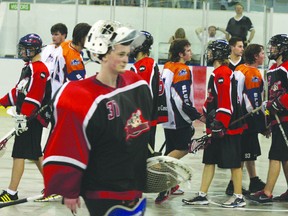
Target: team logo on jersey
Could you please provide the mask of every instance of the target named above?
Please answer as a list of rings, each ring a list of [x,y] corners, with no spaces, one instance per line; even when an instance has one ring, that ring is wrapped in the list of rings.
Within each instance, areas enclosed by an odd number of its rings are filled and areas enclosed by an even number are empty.
[[[144,118],[142,114],[141,110],[138,109],[136,112],[132,113],[131,117],[127,120],[125,128],[126,134],[126,140],[130,139],[131,138],[135,138],[142,134],[144,132],[148,131],[150,127],[149,126],[149,122],[146,120]]]
[[[75,59],[71,61],[71,65],[75,65],[73,66],[78,65],[80,64],[80,61],[77,59]]]
[[[41,72],[40,76],[43,80],[46,76],[47,75],[43,72]]]
[[[223,79],[222,77],[218,79],[218,83],[221,84],[225,83],[224,82],[224,77]]]
[[[177,74],[180,76],[183,76],[187,74],[187,71],[184,69],[180,70],[181,71]]]
[[[144,66],[140,66],[139,68],[139,72],[144,72],[146,69],[146,67]]]
[[[253,77],[252,78],[252,82],[259,82],[259,78],[255,76]]]

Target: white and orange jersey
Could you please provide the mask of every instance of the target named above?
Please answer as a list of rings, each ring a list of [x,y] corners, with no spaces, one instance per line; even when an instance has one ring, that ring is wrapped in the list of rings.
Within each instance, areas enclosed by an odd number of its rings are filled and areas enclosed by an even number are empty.
[[[164,84],[166,96],[167,105],[168,113],[168,122],[163,124],[163,127],[169,129],[176,129],[184,127],[190,126],[194,120],[200,118],[200,114],[193,105],[194,101],[192,81],[192,73],[189,67],[183,63],[177,62],[167,62],[164,66],[163,70],[162,77]]]
[[[80,52],[79,52],[71,46],[72,41],[66,41],[62,43],[58,50],[58,47],[55,54],[55,62],[53,74],[51,75],[52,95],[53,96],[58,89],[67,81],[72,81],[84,79],[86,75],[85,67],[84,65],[82,56]]]

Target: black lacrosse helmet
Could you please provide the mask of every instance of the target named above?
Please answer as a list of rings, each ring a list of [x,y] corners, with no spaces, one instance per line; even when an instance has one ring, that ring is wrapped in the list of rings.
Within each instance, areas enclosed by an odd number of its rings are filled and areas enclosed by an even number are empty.
[[[140,44],[137,44],[138,40],[135,40],[135,42],[131,44],[131,51],[130,56],[134,58],[136,58],[137,54],[140,52],[148,53],[149,54],[151,47],[153,44],[153,37],[149,32],[145,31],[141,31],[140,34],[145,37],[143,42],[139,40]]]
[[[280,55],[284,56],[288,55],[288,35],[286,34],[279,34],[274,36],[269,40],[268,45],[268,51],[267,49],[268,58],[271,60],[277,60]],[[272,47],[276,48],[273,51]]]
[[[34,56],[41,52],[42,44],[42,40],[39,35],[35,34],[36,33],[32,33],[26,35],[20,39],[17,47],[18,49],[18,56],[26,62],[31,61]]]
[[[223,60],[227,59],[231,52],[231,50],[230,46],[226,40],[216,40],[214,41],[208,45],[206,52],[206,59],[208,64],[214,64],[212,63],[216,60]]]

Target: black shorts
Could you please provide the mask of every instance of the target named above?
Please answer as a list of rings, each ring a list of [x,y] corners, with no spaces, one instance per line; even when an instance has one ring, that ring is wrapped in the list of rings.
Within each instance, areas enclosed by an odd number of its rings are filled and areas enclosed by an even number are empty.
[[[164,129],[165,136],[166,142],[166,148],[165,155],[168,155],[171,151],[176,150],[188,150],[188,145],[191,141],[192,135],[193,135],[193,131],[191,127],[183,127],[185,128],[173,129]]]
[[[241,153],[242,151],[241,160],[244,161],[253,161],[257,160],[257,157],[261,155],[261,151],[258,137],[258,133],[243,133],[241,136]]]
[[[284,161],[288,161],[288,148],[283,136],[282,132],[280,130],[278,125],[276,125],[272,127],[272,143],[270,149],[268,158],[271,160]],[[288,136],[288,122],[282,122],[281,124],[285,132],[287,138]]]
[[[217,164],[219,168],[240,168],[241,166],[241,135],[226,135],[222,138],[218,139],[212,138],[210,143],[204,150],[203,158],[202,162],[205,164]]]
[[[14,158],[20,158],[33,160],[37,160],[42,156],[41,143],[41,139],[43,127],[39,121],[35,119],[32,119],[28,124],[28,129],[25,133],[24,131],[20,136],[15,136],[14,147],[13,145],[12,156]]]

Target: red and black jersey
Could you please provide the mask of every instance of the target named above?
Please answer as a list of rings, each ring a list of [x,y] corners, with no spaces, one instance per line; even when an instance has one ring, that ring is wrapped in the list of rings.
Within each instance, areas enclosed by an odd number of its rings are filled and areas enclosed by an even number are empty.
[[[242,125],[240,122],[233,125],[229,127],[230,123],[237,119],[241,117],[241,113],[239,100],[237,94],[237,86],[235,78],[233,73],[231,69],[226,65],[222,65],[214,70],[210,77],[208,84],[208,95],[203,108],[204,112],[207,115],[215,111],[215,119],[221,122],[227,130],[226,129],[226,133],[232,135],[237,134],[241,134],[243,130]],[[206,123],[207,133],[211,133],[210,127],[210,123]]]
[[[275,95],[277,91],[283,91],[284,93],[280,101],[285,108],[284,110],[277,113],[279,117],[281,122],[287,122],[288,120],[288,61],[286,61],[279,66],[278,67],[276,63],[272,65],[268,72],[267,73],[268,93],[269,100],[273,100]],[[274,116],[275,115],[270,115],[272,121],[272,125],[278,124],[277,123]]]
[[[111,193],[110,199],[125,199],[124,194],[132,199],[143,191],[146,185],[146,162],[148,151],[147,145],[149,138],[150,121],[152,109],[152,98],[148,84],[132,71],[127,71],[123,74],[119,75],[116,89],[107,86],[97,80],[95,76],[75,82],[66,83],[56,95],[54,104],[53,119],[53,128],[44,153],[44,171],[45,195],[54,194],[59,194],[69,198],[75,198],[81,195],[87,198],[96,199]]]
[[[132,70],[142,77],[148,84],[152,93],[153,97],[153,105],[152,120],[151,125],[154,126],[158,123],[168,122],[168,119],[167,106],[164,85],[162,79],[160,76],[159,68],[157,64],[154,59],[149,57],[145,57],[135,63],[131,69]]]
[[[26,63],[22,70],[21,75],[19,81],[13,89],[11,89],[9,93],[0,99],[0,104],[6,107],[15,105],[17,113],[25,115],[29,117],[33,116],[42,106],[46,105],[50,101],[51,95],[51,87],[49,75],[49,72],[47,68],[44,63],[40,61],[37,61],[32,63],[33,62]],[[47,126],[48,121],[42,114],[36,117],[44,126]]]

